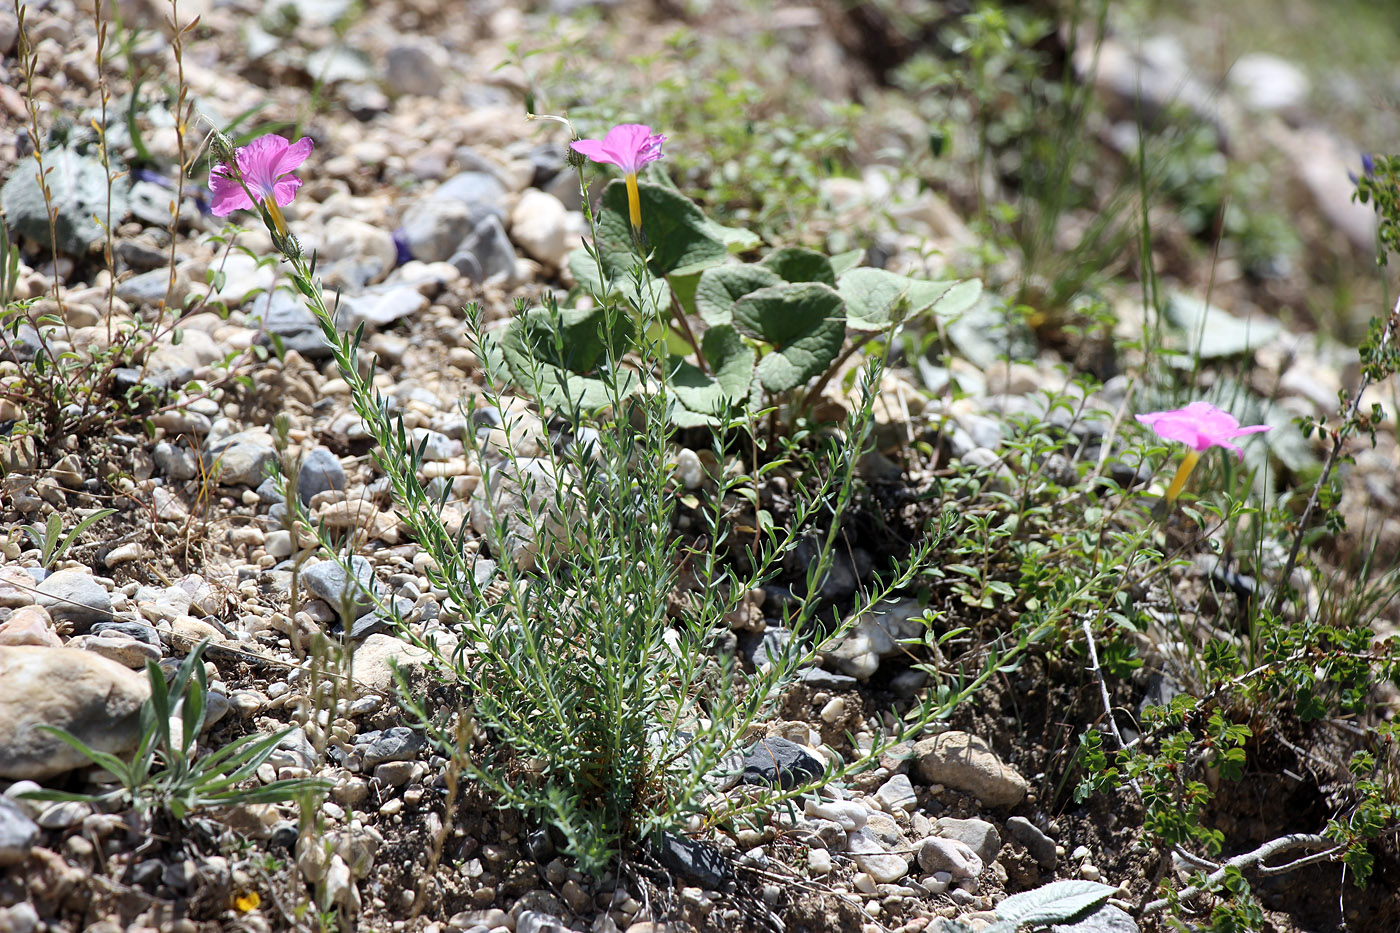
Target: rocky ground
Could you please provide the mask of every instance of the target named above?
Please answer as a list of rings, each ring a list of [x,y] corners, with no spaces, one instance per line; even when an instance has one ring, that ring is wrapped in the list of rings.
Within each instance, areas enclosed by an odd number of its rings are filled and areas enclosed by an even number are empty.
[[[413,636],[455,641],[451,614],[394,511],[363,427],[313,317],[284,285],[266,233],[227,230],[203,204],[207,165],[196,158],[208,126],[271,124],[317,144],[287,218],[378,366],[376,385],[425,451],[425,477],[450,484],[449,528],[466,524],[482,470],[461,439],[502,413],[463,411],[482,387],[462,308],[477,301],[489,326],[510,316],[515,299],[570,285],[566,259],[586,230],[562,126],[524,119],[527,79],[511,49],[563,27],[544,9],[428,2],[181,3],[180,77],[197,118],[181,136],[166,104],[179,102],[168,10],[150,1],[117,4],[127,30],[107,37],[111,58],[99,73],[94,21],[70,0],[25,6],[35,65],[28,77],[18,62],[14,11],[1,12],[0,169],[7,178],[31,164],[30,96],[43,133],[62,124],[73,143],[54,180],[77,191],[55,255],[34,245],[50,225],[5,196],[6,218],[23,251],[12,298],[33,301],[0,343],[0,382],[13,387],[46,347],[87,353],[146,341],[143,353],[101,372],[105,386],[148,385],[141,408],[89,417],[76,397],[64,438],[11,437],[3,450],[4,561],[0,576],[0,932],[321,929],[502,931],[715,929],[936,930],[950,917],[984,927],[1002,896],[1068,877],[1121,885],[1111,906],[1074,930],[1129,931],[1155,923],[1130,914],[1154,888],[1132,813],[1110,803],[1070,808],[1059,786],[1072,723],[1092,720],[1099,696],[1056,684],[1043,660],[1003,677],[945,730],[922,737],[849,788],[832,788],[771,825],[718,834],[714,851],[683,847],[590,879],[556,854],[552,839],[470,786],[450,800],[446,763],[395,703],[391,661],[420,685],[424,656],[382,612],[356,607],[353,582],[337,562],[305,554],[268,467],[296,463],[296,493],[317,523],[356,542],[356,574],[405,613]],[[80,792],[96,774],[83,757],[34,725],[63,726],[91,744],[123,755],[137,743],[148,659],[172,667],[207,638],[208,748],[290,727],[256,781],[322,777],[330,789],[313,814],[291,805],[249,804],[173,824],[78,802],[39,802],[20,795],[42,787]],[[1309,116],[1278,74],[1239,78],[1227,96],[1203,91],[1165,39],[1137,57],[1127,41],[1104,46],[1094,84],[1110,107],[1134,92],[1171,96],[1289,164],[1300,227],[1322,249],[1364,268],[1375,237],[1372,213],[1349,202],[1354,154]],[[949,463],[998,463],[1011,414],[1032,408],[1039,390],[1064,386],[1064,355],[1048,349],[1007,365],[974,320],[952,333],[947,366],[908,365],[887,376],[880,417],[885,456],[865,477],[893,500],[934,480]],[[1355,376],[1354,352],[1318,344],[1302,317],[1282,326],[1273,312],[1305,289],[1306,268],[1263,284],[1229,263],[1187,268],[1171,284],[1183,333],[1204,333],[1201,353],[1244,372],[1277,436],[1298,416],[1326,417]],[[780,771],[815,767],[823,744],[848,750],[884,728],[880,714],[923,686],[900,644],[922,609],[912,598],[871,619],[797,687],[746,763],[745,781],[776,783]],[[893,269],[967,269],[979,238],[959,215],[968,189],[927,190],[863,152],[866,169],[822,184],[822,223],[859,230]],[[1382,561],[1400,553],[1393,384],[1365,396],[1392,416],[1345,476],[1352,528],[1372,527]],[[721,18],[724,33],[758,27],[867,83],[878,72],[834,6],[788,9],[775,25],[744,6]],[[1336,929],[1336,872],[1317,867],[1262,884],[1273,929]],[[91,216],[108,195],[106,174],[83,142],[107,79],[110,150],[145,153],[142,170],[119,180],[109,258]],[[1394,853],[1367,894],[1351,894],[1351,930],[1396,928]],[[605,18],[644,48],[657,48],[676,11],[620,3]],[[333,689],[308,651],[321,633],[356,645],[350,681]],[[99,509],[111,509],[50,560],[20,526],[75,525]],[[1250,799],[1233,811],[1242,838],[1264,841],[1282,803]],[[848,598],[889,542],[856,542],[841,571]],[[1092,407],[1119,410],[1131,380],[1120,373],[1091,398]],[[1298,440],[1269,447],[1301,471],[1318,453]],[[941,459],[920,463],[902,441],[934,436]],[[0,398],[0,424],[25,420],[15,398]],[[1233,314],[1194,298],[1208,281]],[[161,94],[126,99],[136,75]],[[533,443],[548,427],[524,414]],[[1398,607],[1387,606],[1376,625],[1394,625]],[[1145,690],[1115,700],[1136,707]]]

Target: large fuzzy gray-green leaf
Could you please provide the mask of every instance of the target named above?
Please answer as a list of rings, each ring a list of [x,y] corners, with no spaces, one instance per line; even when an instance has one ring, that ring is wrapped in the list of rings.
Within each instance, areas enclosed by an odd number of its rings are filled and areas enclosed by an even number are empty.
[[[911,283],[907,277],[881,269],[867,268],[854,268],[840,277],[838,290],[846,304],[847,322],[852,329],[863,331],[880,331],[903,320],[908,308],[908,299]]]
[[[109,185],[107,172],[96,155],[82,152],[75,146],[49,149],[42,156],[54,214],[52,228],[53,238],[59,251],[70,256],[82,256],[104,237],[103,223],[114,229],[127,213],[127,200],[130,182],[121,166],[114,164],[112,170],[110,218],[108,214]],[[13,169],[0,194],[0,204],[11,229],[36,241],[47,248],[51,243],[49,206],[37,178],[37,166],[33,159],[24,159]]]
[[[651,257],[648,268],[657,277],[695,273],[723,262],[728,257],[728,247],[713,225],[695,205],[677,191],[654,183],[638,182],[643,230]],[[629,216],[628,197],[625,182],[615,179],[604,189],[598,221],[598,246],[609,274],[616,278],[627,273],[637,262]]]
[[[1184,293],[1176,292],[1170,295],[1166,307],[1166,316],[1180,330],[1180,334],[1170,334],[1169,347],[1187,351],[1167,359],[1180,368],[1191,369],[1195,358],[1214,359],[1243,355],[1273,340],[1283,328],[1277,320],[1257,314],[1243,318]]]
[[[732,318],[733,305],[741,297],[759,289],[781,284],[784,280],[777,273],[761,265],[749,264],[731,264],[710,268],[701,273],[696,292],[696,308],[701,317],[711,325],[728,323]]]
[[[958,281],[954,280],[932,281],[918,280],[877,268],[855,268],[843,274],[839,280],[838,288],[847,305],[848,325],[854,329],[864,331],[879,331],[913,317],[931,308],[941,317],[952,318],[965,312],[976,303],[981,293],[981,283],[977,280]]]
[[[755,351],[731,325],[719,325],[709,329],[702,340],[702,351],[711,372],[707,373],[688,361],[675,360],[672,386],[677,398],[689,411],[703,415],[717,414],[728,405],[747,397],[755,365]]]
[[[791,283],[810,282],[818,282],[832,287],[836,286],[836,276],[831,261],[825,255],[809,249],[798,247],[787,247],[773,251],[762,260],[761,264],[775,272],[784,280]]]
[[[630,266],[608,271],[611,292],[617,294],[634,308],[649,309],[653,302],[661,308],[669,307],[671,302],[671,290],[666,279],[649,279],[640,286]],[[577,282],[589,295],[602,296],[607,293],[599,276],[598,263],[586,248],[580,247],[569,253],[568,265]]]
[[[854,249],[831,256],[830,261],[834,273],[838,278],[850,270],[856,268],[864,258],[866,252],[861,249]]]
[[[830,286],[808,282],[767,287],[748,294],[735,303],[733,313],[735,327],[744,334],[765,341],[775,348],[759,362],[756,372],[760,384],[770,392],[784,392],[798,387],[825,371],[840,352],[845,332],[844,304],[839,294]]]
[[[932,307],[935,314],[944,319],[954,318],[975,306],[982,294],[982,282],[976,278],[962,281],[950,280],[931,281],[911,280],[909,296],[910,305],[908,314],[910,318]]]
[[[612,315],[604,308],[564,310],[555,321],[546,309],[534,308],[511,320],[499,344],[504,361],[516,383],[547,406],[597,408],[610,404],[613,400],[600,368],[621,357],[633,334],[632,321],[624,315]],[[635,377],[620,370],[611,376],[623,381],[621,396],[629,395],[636,387]]]
[[[999,921],[1005,921],[1019,926],[1043,926],[1075,920],[1101,907],[1117,889],[1109,885],[1083,880],[1066,880],[1054,882],[1007,898],[997,905],[995,913]]]

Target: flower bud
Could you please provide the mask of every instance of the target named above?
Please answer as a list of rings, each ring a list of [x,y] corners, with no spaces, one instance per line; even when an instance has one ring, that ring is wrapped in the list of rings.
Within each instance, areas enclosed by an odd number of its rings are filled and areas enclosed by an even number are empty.
[[[236,174],[238,170],[235,149],[231,139],[220,131],[214,130],[211,135],[209,144],[212,155],[220,163],[227,167],[229,171]]]

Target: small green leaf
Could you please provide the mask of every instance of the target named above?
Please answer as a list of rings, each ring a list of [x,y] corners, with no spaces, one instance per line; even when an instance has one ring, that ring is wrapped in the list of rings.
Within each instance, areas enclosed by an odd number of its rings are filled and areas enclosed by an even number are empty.
[[[780,275],[783,280],[791,283],[810,282],[818,282],[832,287],[836,286],[836,276],[831,262],[825,255],[809,249],[798,247],[787,247],[774,251],[764,258],[761,264]]]
[[[728,324],[732,319],[733,304],[740,298],[758,289],[778,285],[783,282],[782,277],[772,270],[756,264],[730,264],[707,269],[700,275],[695,295],[696,311],[710,325]]]
[[[771,344],[775,348],[759,362],[756,372],[760,383],[767,391],[776,393],[794,389],[824,372],[840,352],[845,335],[845,313],[841,297],[833,288],[817,283],[801,283],[767,287],[751,293],[734,304],[733,314],[735,326],[740,332]]]

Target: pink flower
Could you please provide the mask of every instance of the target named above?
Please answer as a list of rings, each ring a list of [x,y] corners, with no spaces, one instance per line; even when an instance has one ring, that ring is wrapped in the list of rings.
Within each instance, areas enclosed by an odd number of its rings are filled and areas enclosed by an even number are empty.
[[[262,202],[276,222],[281,220],[280,206],[291,204],[302,181],[290,174],[304,162],[313,148],[313,141],[306,136],[291,144],[282,136],[269,134],[254,140],[236,151],[237,176],[241,176],[242,184],[227,165],[219,164],[211,170],[209,182],[212,196],[211,211],[215,216],[225,216],[239,209],[255,209],[254,199]],[[278,222],[278,227],[285,233],[285,224]]]
[[[1183,409],[1135,415],[1138,421],[1151,427],[1161,438],[1186,444],[1199,454],[1213,446],[1220,446],[1232,451],[1242,460],[1244,452],[1231,442],[1231,438],[1272,430],[1270,425],[1256,425],[1241,427],[1237,419],[1228,413],[1207,402],[1197,401],[1189,404]]]
[[[572,143],[573,149],[596,162],[617,165],[623,170],[628,197],[630,223],[635,230],[641,230],[640,194],[636,174],[643,165],[662,158],[661,147],[666,138],[659,134],[652,134],[649,126],[638,124],[619,124],[608,131],[603,140],[578,140]]]
[[[638,124],[620,124],[610,129],[602,140],[577,140],[571,144],[574,150],[596,162],[617,165],[627,176],[635,176],[642,166],[662,157],[661,147],[666,138],[659,134],[652,134],[650,126]]]

